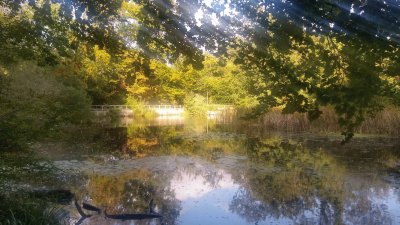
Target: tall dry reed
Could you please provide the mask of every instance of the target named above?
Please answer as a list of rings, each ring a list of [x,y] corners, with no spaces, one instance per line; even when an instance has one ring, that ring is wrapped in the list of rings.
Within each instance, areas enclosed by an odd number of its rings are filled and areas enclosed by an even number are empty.
[[[261,119],[261,123],[265,128],[273,130],[289,132],[302,132],[306,131],[315,132],[340,132],[341,130],[338,121],[338,117],[332,108],[327,107],[322,109],[322,114],[316,121],[309,121],[305,113],[283,114],[281,110],[277,108],[272,109],[272,110],[264,115]],[[378,113],[377,113],[375,117],[366,119],[361,126],[356,129],[356,133],[365,134],[384,134],[394,136],[400,134],[400,108],[392,107],[387,107]]]

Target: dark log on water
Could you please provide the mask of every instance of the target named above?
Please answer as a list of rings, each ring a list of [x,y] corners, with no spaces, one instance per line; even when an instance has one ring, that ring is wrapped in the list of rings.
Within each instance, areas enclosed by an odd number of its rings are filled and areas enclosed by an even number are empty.
[[[105,210],[105,216],[106,218],[124,220],[136,220],[151,219],[162,218],[162,215],[154,213],[146,213],[128,214],[123,214],[109,215]]]
[[[83,202],[82,204],[82,208],[88,210],[97,212],[99,214],[101,213],[101,209],[88,203]]]
[[[154,219],[160,218],[164,217],[160,214],[154,212],[153,207],[153,198],[149,203],[149,213],[145,213],[127,214],[114,214],[110,215],[105,211],[104,210],[104,214],[106,218],[122,220],[133,220]],[[81,207],[78,203],[77,201],[74,201],[76,207],[81,217],[77,224],[81,224],[85,218],[92,216],[93,215],[88,215],[83,211]],[[96,213],[101,214],[101,209],[88,203],[83,202],[82,205],[83,209],[98,212]]]
[[[155,213],[155,211],[153,209],[154,205],[153,204],[153,199],[151,199],[149,203],[149,213]]]
[[[91,216],[92,215],[88,215],[84,213],[81,207],[77,202],[78,201],[74,201],[76,207],[78,211],[78,212],[81,216],[82,217],[86,218]]]

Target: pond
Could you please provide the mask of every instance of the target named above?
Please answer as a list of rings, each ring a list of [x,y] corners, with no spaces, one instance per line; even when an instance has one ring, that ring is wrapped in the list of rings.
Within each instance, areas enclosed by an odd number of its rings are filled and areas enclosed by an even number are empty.
[[[306,133],[274,133],[263,129],[254,124],[234,121],[230,118],[192,119],[160,117],[152,120],[139,120],[125,121],[121,125],[111,128],[105,128],[106,135],[116,138],[118,151],[102,152],[91,151],[71,154],[70,150],[53,150],[50,146],[40,153],[63,173],[58,180],[62,181],[62,188],[73,192],[78,200],[106,210],[108,214],[139,213],[148,212],[149,202],[153,199],[154,211],[163,215],[163,219],[153,219],[136,221],[107,219],[102,215],[95,215],[80,222],[84,224],[205,224],[231,225],[252,224],[327,224],[400,224],[400,139],[371,136],[357,137],[348,145],[340,145],[340,135],[321,135]],[[69,224],[75,224],[81,217],[72,202],[63,207],[67,213],[66,219]]]

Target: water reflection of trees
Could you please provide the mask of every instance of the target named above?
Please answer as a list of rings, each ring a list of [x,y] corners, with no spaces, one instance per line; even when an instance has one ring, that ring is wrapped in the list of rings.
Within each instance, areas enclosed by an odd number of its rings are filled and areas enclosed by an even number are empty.
[[[88,183],[86,188],[87,194],[83,197],[91,200],[93,204],[107,209],[107,213],[135,213],[148,212],[150,199],[153,199],[155,204],[155,210],[164,216],[163,221],[164,224],[175,224],[181,209],[179,201],[176,200],[174,192],[169,187],[167,177],[158,175],[145,170],[137,170],[113,176],[97,175],[90,175],[88,178]],[[139,221],[134,224],[146,224],[150,221]]]
[[[263,140],[256,138],[247,140],[247,154],[254,163],[272,170],[258,170],[249,168],[248,170],[236,175],[243,187],[234,197],[230,205],[230,210],[242,216],[252,223],[261,221],[269,217],[277,218],[288,217],[298,224],[390,224],[391,220],[384,205],[377,204],[371,196],[376,196],[377,192],[381,192],[388,189],[387,184],[380,182],[373,177],[369,178],[355,179],[345,166],[328,152],[321,150],[311,150],[298,143],[276,139],[269,139]]]
[[[180,185],[182,181],[188,182],[182,176],[189,176],[191,181],[201,177],[202,185],[211,189],[219,188],[219,182],[223,179],[224,174],[214,168],[206,167],[196,164],[189,164],[184,167],[182,167],[173,173],[167,174],[165,173],[159,174],[145,170],[136,170],[114,175],[100,175],[96,174],[88,175],[85,191],[79,198],[89,200],[91,204],[95,205],[107,210],[107,212],[111,214],[148,212],[150,199],[153,199],[155,204],[155,211],[163,215],[162,224],[178,224],[177,219],[182,209],[180,199],[176,197],[177,191],[171,185],[172,179],[179,183],[175,185]],[[87,219],[90,224],[115,224],[111,221],[107,221],[96,217]],[[158,224],[162,221],[153,221],[146,220],[142,221],[135,221],[135,224]],[[119,225],[120,220],[114,223]]]
[[[296,224],[391,224],[391,219],[384,204],[380,204],[371,196],[387,196],[391,184],[383,182],[381,177],[387,168],[396,164],[400,158],[399,153],[393,149],[381,151],[377,151],[380,147],[373,147],[370,142],[358,143],[356,138],[353,143],[345,147],[339,147],[328,140],[289,140],[278,137],[258,138],[249,138],[213,131],[218,130],[216,126],[207,131],[203,129],[180,126],[153,127],[143,126],[130,126],[128,130],[128,141],[130,147],[138,152],[137,156],[147,156],[165,154],[198,157],[217,164],[219,158],[230,154],[245,155],[247,159],[246,166],[241,165],[241,169],[225,168],[227,172],[231,173],[234,179],[241,187],[230,203],[230,210],[244,218],[251,223],[261,222],[267,218],[289,218]],[[187,167],[184,171],[195,176],[202,176],[214,188],[218,186],[218,182],[222,179],[220,174],[210,171],[206,172]],[[179,214],[179,204],[164,205],[175,208],[175,215]],[[138,192],[152,191],[151,187],[143,186]],[[132,183],[133,186],[141,186],[136,183]],[[148,200],[144,197],[143,204]],[[127,201],[125,206],[130,207]]]
[[[128,126],[127,139],[128,152],[136,157],[141,157],[159,155],[170,155],[199,156],[211,160],[216,160],[221,155],[227,153],[236,153],[242,151],[242,146],[237,144],[236,140],[232,139],[232,135],[227,133],[207,132],[203,129],[206,124],[196,123],[191,123],[187,126],[166,126],[162,127],[156,126],[147,126],[133,125]]]

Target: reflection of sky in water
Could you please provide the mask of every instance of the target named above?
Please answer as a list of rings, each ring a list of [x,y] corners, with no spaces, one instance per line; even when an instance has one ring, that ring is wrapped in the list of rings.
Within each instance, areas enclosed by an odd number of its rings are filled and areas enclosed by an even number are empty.
[[[399,202],[400,194],[396,189],[390,188],[386,194],[379,196],[380,195],[372,196],[371,197],[371,201],[375,204],[381,206],[384,210],[388,217],[390,217],[390,215],[396,215],[392,217],[391,216],[392,224],[395,225],[400,224],[400,217],[399,212],[400,214]]]
[[[375,140],[355,139],[346,150],[342,146],[332,144],[329,139],[318,139],[312,136],[305,136],[289,141],[287,136],[265,136],[255,137],[240,135],[238,131],[232,131],[223,126],[216,126],[217,122],[198,121],[192,122],[173,118],[159,118],[149,123],[143,122],[145,127],[152,125],[151,129],[132,129],[131,138],[142,137],[143,140],[157,141],[153,147],[148,149],[143,147],[144,156],[140,158],[128,158],[122,159],[96,156],[94,160],[62,160],[54,162],[57,167],[67,170],[77,170],[91,176],[88,180],[93,183],[97,180],[98,184],[92,190],[101,189],[106,197],[110,196],[114,205],[124,205],[126,212],[133,212],[134,207],[126,200],[127,196],[138,195],[151,189],[151,197],[156,198],[157,210],[166,216],[173,214],[164,224],[208,224],[212,225],[251,224],[301,225],[316,224],[324,225],[343,224],[375,225],[386,224],[400,224],[400,211],[399,174],[393,175],[392,180],[385,180],[389,175],[385,162],[399,162],[399,153],[385,146],[373,146]],[[93,222],[85,224],[136,224],[128,221],[123,222],[107,221],[103,218],[102,222]],[[142,196],[141,201],[148,202],[150,197]],[[115,189],[120,191],[112,194],[106,191]],[[250,128],[248,132],[254,135],[255,128]],[[135,223],[138,224],[161,224],[153,221],[152,223]],[[244,127],[238,126],[241,133],[245,131]],[[170,126],[170,122],[177,126]]]
[[[399,210],[400,210],[399,206],[400,194],[397,188],[396,191],[391,190],[391,194],[386,199],[386,203],[388,207],[388,212],[392,215],[396,215],[398,216],[394,216],[394,219],[393,224],[400,224],[400,219]]]
[[[235,190],[239,187],[233,181],[230,175],[226,173],[222,170],[219,170],[215,172],[223,178],[217,182],[218,187],[213,187],[213,185],[207,182],[207,180],[202,176],[183,172],[179,173],[176,173],[171,181],[171,187],[175,192],[177,199],[182,201],[201,198],[210,192],[222,189],[223,190]]]
[[[243,224],[275,224],[279,225],[300,224],[335,224],[329,219],[326,223],[321,221],[320,209],[322,204],[320,199],[317,195],[311,197],[316,203],[312,206],[303,206],[299,213],[291,216],[277,215],[267,210],[274,210],[274,208],[256,198],[233,174],[239,172],[225,167],[221,164],[183,157],[150,157],[136,160],[116,162],[112,166],[113,168],[124,167],[130,171],[136,171],[138,167],[147,167],[151,171],[159,173],[161,168],[169,168],[165,165],[171,165],[169,172],[158,174],[163,179],[167,179],[166,184],[174,193],[174,198],[179,202],[180,208],[175,222],[182,225],[211,224],[226,225]],[[344,199],[343,224],[377,225],[382,224],[400,224],[399,209],[399,192],[392,187],[380,188],[359,179],[358,174],[348,174],[347,180],[350,190],[356,197],[352,199]],[[141,224],[143,223],[114,221],[101,218],[90,218],[84,224]],[[100,165],[83,163],[91,166],[86,169],[94,172],[93,168],[105,169],[110,164]],[[239,196],[240,205],[236,210],[232,209],[233,200]],[[113,176],[110,172],[105,176],[118,177],[123,171],[116,170]],[[251,213],[256,211],[262,216],[253,219]],[[239,168],[245,168],[243,164],[240,160],[235,162]],[[356,184],[361,182],[364,187],[357,190]],[[145,224],[159,224],[156,220]],[[126,165],[136,165],[130,168]],[[239,211],[245,207],[246,211]],[[272,172],[265,171],[268,175]],[[85,168],[82,164],[79,168]],[[263,208],[257,211],[257,207]],[[246,197],[246,193],[251,195]],[[328,217],[330,212],[328,208]]]
[[[220,169],[216,171],[220,177],[219,181],[214,184],[210,184],[202,175],[196,174],[181,170],[175,174],[171,181],[171,189],[174,190],[177,199],[181,201],[182,209],[178,221],[181,224],[254,224],[254,222],[250,222],[233,212],[229,208],[232,200],[237,193],[242,187],[235,183],[230,174]],[[344,218],[347,218],[345,224],[400,224],[400,216],[390,218],[390,215],[399,215],[399,197],[393,189],[389,189],[385,194],[379,194],[379,191],[369,190],[377,195],[370,195],[371,207],[376,209],[371,211],[369,215],[361,215],[357,218],[351,216],[350,208],[348,208],[349,212],[344,212]],[[264,220],[258,221],[258,224],[294,224],[295,220],[299,224],[316,224],[319,219],[321,224],[331,224],[321,222],[318,207],[311,209],[305,209],[303,214],[292,218],[282,216],[278,217],[267,216]],[[376,219],[373,214],[384,214]],[[320,199],[315,199],[317,205],[321,205]],[[197,165],[197,169],[201,168],[201,165]]]
[[[229,173],[227,173],[223,170],[219,169],[214,171],[219,177],[218,183],[212,184],[206,180],[202,175],[190,173],[184,170],[181,170],[175,174],[171,181],[171,188],[175,193],[178,200],[182,201],[182,208],[178,222],[181,224],[189,224],[198,225],[202,224],[206,225],[211,224],[228,224],[232,225],[239,224],[253,224],[246,221],[245,219],[234,213],[229,209],[229,205],[239,189],[240,189],[240,185],[236,184]],[[290,220],[285,218],[277,219],[268,218],[266,220],[257,224],[271,224],[272,221],[275,224],[291,224]],[[201,165],[196,165],[198,169],[202,167]]]
[[[232,188],[221,188],[219,189],[211,190],[199,198],[185,200],[182,205],[183,210],[181,212],[181,217],[177,220],[183,224],[247,224],[244,219],[237,215],[230,212],[229,209],[229,203],[233,196],[235,195],[236,189]]]

